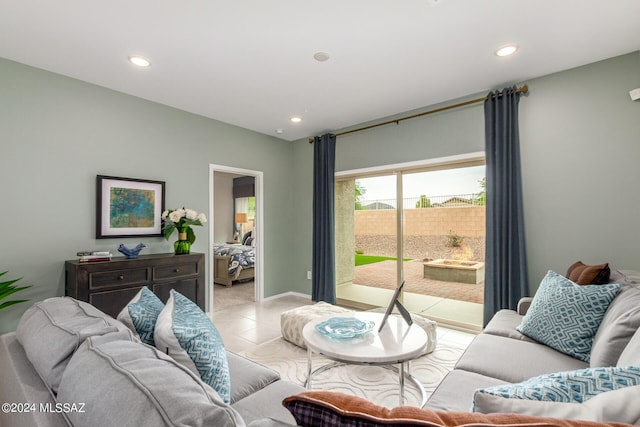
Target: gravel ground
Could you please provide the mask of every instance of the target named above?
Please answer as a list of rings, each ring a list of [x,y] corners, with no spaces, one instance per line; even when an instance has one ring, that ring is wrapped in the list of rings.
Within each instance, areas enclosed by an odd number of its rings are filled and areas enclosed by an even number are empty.
[[[479,261],[484,261],[485,253],[485,239],[481,237],[464,237],[462,247],[460,248],[453,248],[448,246],[448,236],[445,235],[441,236],[409,236],[404,239],[404,249],[405,257],[415,259],[422,259],[426,258],[437,259],[441,258],[450,259],[465,259]],[[364,255],[372,255],[396,257],[396,240],[395,236],[381,236],[356,236],[355,242],[357,251],[359,249],[364,250]],[[469,250],[472,251],[470,256],[464,256]]]

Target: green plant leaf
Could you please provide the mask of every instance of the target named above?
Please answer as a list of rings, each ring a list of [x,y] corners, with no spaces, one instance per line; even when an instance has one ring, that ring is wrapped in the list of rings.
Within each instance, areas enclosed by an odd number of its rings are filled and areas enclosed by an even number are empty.
[[[164,238],[168,241],[170,237],[176,228],[177,227],[173,224],[169,224],[164,227],[163,232]]]
[[[191,244],[193,244],[195,242],[196,238],[195,234],[192,228],[190,227],[188,227],[186,231],[187,233],[187,241]]]
[[[26,289],[30,287],[28,286],[26,287],[22,287],[12,288],[0,290],[0,299],[3,299],[14,293],[18,292]]]
[[[1,282],[0,283],[0,300],[4,299],[17,292],[30,288],[32,286],[26,286],[18,287],[13,284],[22,279],[21,277],[17,279]],[[7,301],[1,304],[0,305],[0,309],[19,303],[28,301],[26,300],[16,300],[12,301]],[[7,271],[0,273],[0,277],[7,273]]]
[[[8,301],[1,304],[0,305],[0,310],[15,304],[26,302],[29,300],[14,300],[12,301]]]
[[[4,289],[9,288],[15,283],[20,280],[22,279],[20,278],[4,282],[0,282],[0,295]]]

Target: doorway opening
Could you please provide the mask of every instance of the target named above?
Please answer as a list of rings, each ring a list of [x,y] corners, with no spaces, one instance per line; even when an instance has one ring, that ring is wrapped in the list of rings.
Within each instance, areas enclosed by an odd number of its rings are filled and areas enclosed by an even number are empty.
[[[402,300],[407,309],[453,327],[474,331],[481,329],[484,297],[485,199],[484,184],[485,170],[483,152],[473,154],[378,168],[338,173],[336,179],[336,270],[337,296],[341,304],[362,308],[386,306],[394,289],[404,281]]]
[[[262,301],[264,293],[263,286],[263,208],[263,183],[262,172],[217,165],[210,165],[210,214],[211,222],[209,239],[210,261],[209,301],[212,313],[232,306]]]

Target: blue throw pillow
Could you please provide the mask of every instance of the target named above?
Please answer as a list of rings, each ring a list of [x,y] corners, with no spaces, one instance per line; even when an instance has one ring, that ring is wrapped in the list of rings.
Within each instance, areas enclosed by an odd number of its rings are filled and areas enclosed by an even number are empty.
[[[592,285],[581,286],[550,270],[542,281],[529,309],[523,319],[517,330],[535,340],[564,353],[586,362],[590,362],[590,354],[594,337],[609,305],[621,290],[620,284]]]
[[[146,287],[143,287],[129,303],[123,309],[118,315],[117,319],[126,325],[142,342],[155,347],[154,336],[154,332],[157,319],[164,306],[164,305],[154,293]]]
[[[169,355],[178,362],[200,376],[202,380],[217,392],[225,403],[230,403],[231,391],[229,370],[226,351],[221,336],[211,321],[197,305],[187,298],[174,290],[171,289],[169,298],[156,323],[155,336],[156,347],[164,353]]]

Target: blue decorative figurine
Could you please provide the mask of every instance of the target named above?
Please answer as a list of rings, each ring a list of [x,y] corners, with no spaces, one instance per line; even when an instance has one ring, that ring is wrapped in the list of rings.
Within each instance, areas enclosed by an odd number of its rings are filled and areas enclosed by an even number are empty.
[[[147,247],[144,243],[139,243],[136,247],[132,249],[128,248],[123,244],[119,244],[118,251],[126,256],[126,258],[131,259],[137,258],[141,250]]]

